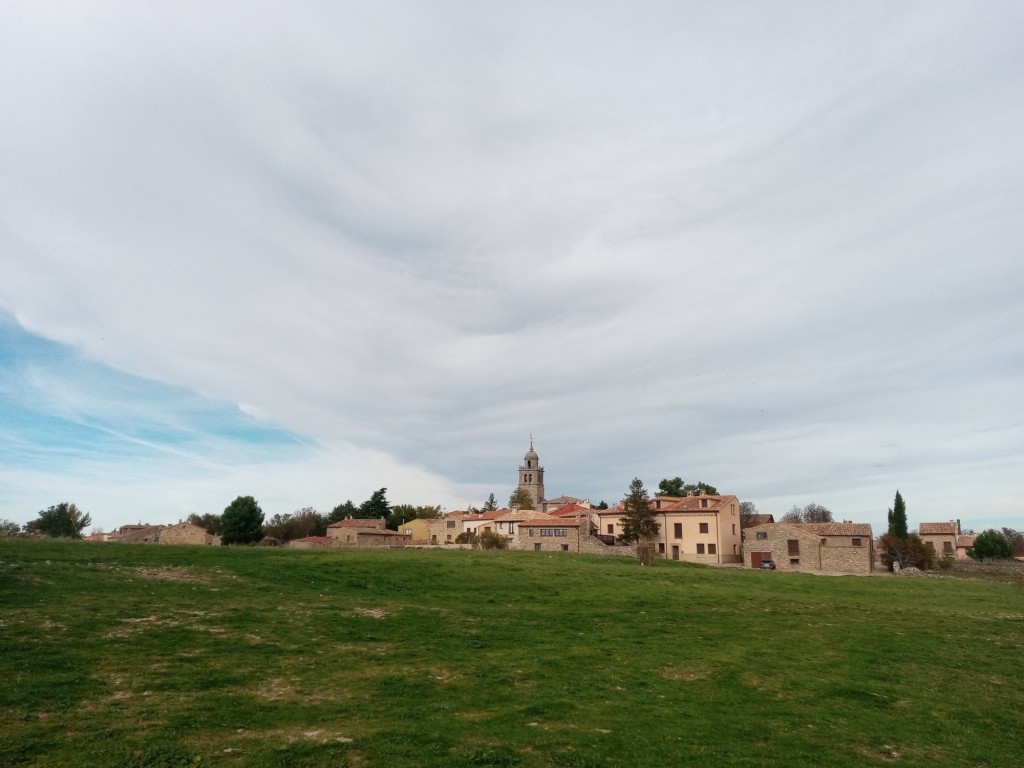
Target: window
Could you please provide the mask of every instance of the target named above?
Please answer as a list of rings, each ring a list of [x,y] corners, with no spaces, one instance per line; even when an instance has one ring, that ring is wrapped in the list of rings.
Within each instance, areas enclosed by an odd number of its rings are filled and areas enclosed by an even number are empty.
[[[709,532],[709,524],[705,522],[706,523],[700,523],[699,526],[699,532],[705,534]]]
[[[455,521],[447,521],[446,523],[446,527],[449,528],[454,528],[457,526],[456,525]]]
[[[716,545],[717,544],[711,543],[709,544],[708,545],[708,554],[713,555],[717,554]]]
[[[665,555],[665,546],[664,542],[659,542],[658,547],[659,554]]]
[[[701,507],[703,508],[707,508],[708,506],[708,500],[706,499],[702,499],[701,502]]]
[[[529,529],[529,537],[533,537],[535,535],[535,531],[532,527],[530,528]]]
[[[799,558],[790,558],[789,562],[791,566],[792,565],[799,565],[800,563]]]
[[[952,554],[953,550],[951,541],[944,541],[943,544],[943,554]]]
[[[614,525],[612,524],[608,524],[607,527],[607,534],[609,535],[613,535],[614,531]]]
[[[759,540],[766,540],[767,538],[767,532],[761,531],[760,531],[756,533],[756,539]]]
[[[569,545],[567,544],[562,544],[561,546],[561,550],[564,551],[568,551],[569,549]]]
[[[788,554],[791,556],[799,556],[800,552],[800,544],[799,540],[787,540]]]
[[[732,534],[735,535],[736,533],[736,525],[734,524],[732,524]]]
[[[447,541],[452,541],[452,536],[451,534],[447,534]]]
[[[554,536],[559,537],[567,537],[567,529],[554,529]]]
[[[534,551],[541,551],[541,544],[539,543],[535,543],[534,546]]]
[[[682,523],[674,523],[674,529],[673,527],[674,534],[674,538],[678,539],[682,538]]]
[[[699,543],[695,546],[697,546],[697,554],[705,554],[705,546],[703,543]]]
[[[541,536],[544,537],[550,537],[554,534],[552,533],[553,529],[546,528],[542,528],[541,531]]]
[[[852,546],[857,547],[863,546],[863,542],[861,538],[855,538],[857,537],[853,538],[851,542]]]

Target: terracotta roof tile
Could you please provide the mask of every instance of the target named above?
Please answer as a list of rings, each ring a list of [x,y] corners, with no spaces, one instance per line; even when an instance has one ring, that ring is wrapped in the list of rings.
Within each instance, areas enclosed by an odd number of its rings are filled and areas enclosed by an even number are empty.
[[[954,522],[944,522],[942,523],[921,523],[919,526],[919,535],[957,535],[957,524]]]
[[[535,518],[518,523],[520,528],[525,527],[577,527],[581,525],[581,521],[574,521],[564,518]]]
[[[870,524],[862,523],[834,522],[830,523],[792,524],[792,527],[815,533],[820,536],[850,536],[871,537],[872,533]]]

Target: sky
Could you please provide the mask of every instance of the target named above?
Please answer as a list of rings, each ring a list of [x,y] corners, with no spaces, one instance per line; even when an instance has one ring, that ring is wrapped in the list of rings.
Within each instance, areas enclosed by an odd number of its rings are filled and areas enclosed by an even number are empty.
[[[440,504],[450,511],[509,497],[531,438],[546,470],[546,493],[617,502],[637,476],[653,491],[662,477],[703,481],[777,516],[814,501],[882,533],[897,488],[906,500],[910,524],[960,519],[965,528],[1024,527],[1024,17],[1015,2],[502,2],[9,2],[0,8],[0,516],[23,524],[54,503],[74,501],[100,529],[220,512],[238,495],[254,495],[268,516],[364,499],[385,486],[391,503]]]

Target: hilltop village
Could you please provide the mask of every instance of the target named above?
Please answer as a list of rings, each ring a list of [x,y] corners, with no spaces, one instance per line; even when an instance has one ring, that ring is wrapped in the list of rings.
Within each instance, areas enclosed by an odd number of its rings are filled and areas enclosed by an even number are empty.
[[[635,546],[624,541],[625,504],[593,506],[588,499],[565,496],[549,499],[545,495],[545,472],[532,441],[518,469],[518,486],[511,499],[521,502],[504,509],[457,511],[433,517],[419,517],[401,522],[395,530],[388,527],[385,518],[349,516],[326,525],[325,535],[303,536],[283,543],[290,548],[314,548],[477,547],[482,541],[490,548],[553,553],[579,553],[614,556],[636,556]],[[880,547],[868,522],[776,522],[773,515],[747,513],[737,496],[706,492],[702,484],[681,496],[658,494],[648,504],[657,522],[654,557],[679,561],[760,569],[854,573],[870,573],[882,567]],[[91,540],[142,543],[220,545],[221,538],[193,522],[180,521],[173,525],[128,525],[115,532],[86,537]],[[961,533],[959,521],[919,524],[920,541],[938,556],[967,561],[975,537]]]

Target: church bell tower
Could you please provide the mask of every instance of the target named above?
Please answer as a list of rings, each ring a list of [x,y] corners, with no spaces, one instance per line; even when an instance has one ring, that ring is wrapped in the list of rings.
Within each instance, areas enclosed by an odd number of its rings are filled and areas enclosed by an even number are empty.
[[[531,436],[529,449],[524,456],[523,464],[519,468],[519,482],[518,487],[527,491],[531,496],[535,509],[540,509],[544,498],[544,469],[540,466],[538,454],[535,452]]]

